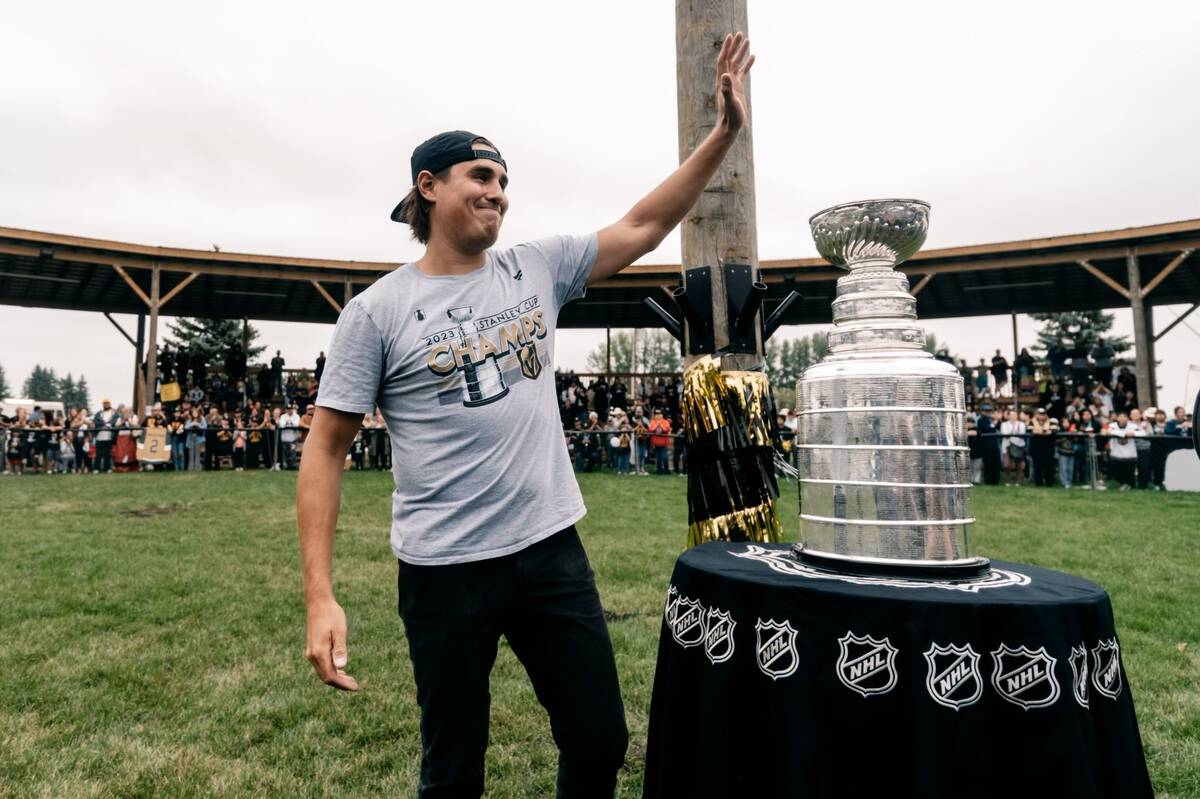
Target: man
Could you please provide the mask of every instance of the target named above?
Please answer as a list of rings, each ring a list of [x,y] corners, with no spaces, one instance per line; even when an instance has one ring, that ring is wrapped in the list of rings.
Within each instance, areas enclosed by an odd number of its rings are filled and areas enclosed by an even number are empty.
[[[1095,369],[1095,376],[1097,381],[1107,387],[1111,385],[1113,374],[1113,364],[1115,352],[1112,346],[1105,343],[1104,338],[1098,338],[1096,343],[1091,352],[1091,356]]]
[[[1058,432],[1056,420],[1049,417],[1045,408],[1038,408],[1030,425],[1029,453],[1032,461],[1034,485],[1052,487],[1054,483],[1054,447],[1055,437]]]
[[[1147,490],[1151,487],[1152,467],[1151,441],[1148,437],[1151,433],[1148,423],[1149,419],[1153,419],[1155,409],[1149,408],[1145,418],[1140,409],[1134,408],[1128,411],[1129,422],[1142,430],[1143,436],[1135,440],[1137,471],[1137,489]]]
[[[297,464],[295,445],[298,438],[298,429],[301,422],[296,403],[291,403],[286,412],[280,415],[278,426],[280,433],[280,444],[284,468],[291,470],[296,468]]]
[[[668,474],[669,463],[668,458],[668,449],[671,443],[671,425],[670,420],[666,419],[661,408],[655,408],[648,429],[650,436],[649,443],[655,454],[656,474]]]
[[[102,398],[102,409],[96,413],[93,419],[93,426],[97,431],[95,439],[96,449],[96,462],[94,471],[98,473],[112,473],[113,423],[120,417],[112,407],[109,398]]]
[[[1009,365],[1006,359],[1002,354],[1000,349],[996,349],[995,354],[992,359],[991,371],[995,385],[995,392],[998,397],[1008,382],[1008,375]]]
[[[1133,422],[1125,412],[1119,412],[1115,424],[1109,425],[1106,434],[1110,437],[1109,446],[1109,454],[1110,476],[1119,482],[1119,490],[1129,490],[1135,486],[1135,471],[1138,455],[1135,440],[1145,436],[1144,430],[1137,424]]]
[[[283,379],[283,370],[285,363],[280,350],[277,350],[276,354],[272,359],[270,363],[271,379],[271,385],[273,393],[282,395],[284,390]],[[320,379],[318,374],[317,380]]]
[[[345,305],[335,329],[297,481],[297,513],[307,612],[307,656],[323,682],[352,691],[358,684],[347,672],[346,618],[332,591],[331,558],[343,463],[364,414],[379,405],[393,442],[395,483],[391,543],[398,560],[399,611],[405,626],[421,712],[422,757],[418,796],[481,796],[488,732],[489,676],[502,634],[526,668],[540,701],[547,709],[559,754],[558,796],[611,796],[628,742],[612,649],[590,567],[573,524],[586,513],[563,446],[552,372],[555,323],[561,306],[655,248],[687,213],[715,172],[747,118],[743,83],[754,59],[742,34],[725,39],[718,55],[714,129],[680,167],[617,222],[589,236],[544,239],[501,251],[492,251],[507,209],[508,168],[496,145],[462,130],[436,136],[416,148],[411,159],[413,188],[393,213],[427,247],[421,259],[391,272]]]

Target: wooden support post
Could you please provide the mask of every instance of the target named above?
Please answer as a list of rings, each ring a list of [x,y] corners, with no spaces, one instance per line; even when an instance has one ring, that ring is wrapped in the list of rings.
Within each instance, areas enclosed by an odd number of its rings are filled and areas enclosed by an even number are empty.
[[[1150,337],[1147,327],[1145,309],[1143,303],[1139,265],[1137,253],[1131,248],[1127,250],[1126,262],[1129,288],[1127,293],[1130,301],[1134,327],[1138,407],[1144,409],[1152,406],[1153,390],[1150,363],[1151,358]]]
[[[146,388],[147,394],[144,404],[153,405],[156,397],[157,371],[157,341],[160,300],[160,267],[156,262],[151,269],[149,341],[147,347],[146,372]],[[144,414],[144,406],[137,409],[140,417]]]
[[[721,264],[726,260],[750,264],[753,279],[758,280],[754,174],[752,150],[752,125],[749,118],[716,174],[681,224],[682,268],[712,265],[712,314],[716,348],[728,346],[726,293]],[[679,158],[681,163],[710,132],[715,124],[715,61],[726,33],[748,32],[746,0],[676,0],[677,109]],[[724,356],[723,363],[727,369],[744,369],[762,361],[761,333],[756,332],[756,354]],[[751,83],[747,77],[746,98],[749,112]]]
[[[142,372],[142,366],[145,335],[145,315],[140,313],[137,316],[137,331],[135,345],[135,361],[133,394],[132,403],[135,410],[139,412],[143,404],[144,392],[144,384]]]
[[[611,328],[606,326],[606,348],[605,352],[606,356],[606,373],[610,375],[612,370],[611,363]]]
[[[354,295],[353,290],[353,282],[348,278],[344,280],[343,307],[351,301]]]
[[[1016,311],[1011,313],[1012,331],[1012,341],[1014,357],[1011,365],[1010,374],[1010,383],[1013,393],[1013,410],[1019,412],[1020,408],[1019,399],[1020,391],[1018,379],[1015,366],[1018,355],[1019,357],[1018,334],[1018,323]]]
[[[150,299],[145,293],[120,265],[116,264],[112,264],[113,268],[124,281],[131,289],[143,302],[148,307],[150,304]]]
[[[1157,379],[1155,338],[1153,334],[1154,327],[1153,314],[1153,305],[1144,304],[1144,314],[1146,322],[1147,340],[1149,372],[1150,405],[1157,407]],[[1145,289],[1143,288],[1142,296],[1145,297]]]

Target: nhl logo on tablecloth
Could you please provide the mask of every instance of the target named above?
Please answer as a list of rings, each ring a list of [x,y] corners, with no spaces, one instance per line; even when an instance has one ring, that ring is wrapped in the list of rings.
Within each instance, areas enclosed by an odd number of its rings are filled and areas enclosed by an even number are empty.
[[[1119,694],[1122,688],[1122,681],[1119,654],[1119,645],[1114,638],[1098,641],[1096,647],[1092,648],[1092,679],[1094,687],[1102,694],[1114,700]]]
[[[1069,662],[1072,672],[1072,685],[1074,698],[1081,707],[1088,708],[1089,704],[1088,670],[1087,653],[1085,646],[1082,642],[1076,647],[1072,647],[1069,656]]]
[[[675,586],[669,584],[664,611],[664,619],[668,626],[672,625],[678,606],[679,596],[678,591]]]
[[[891,645],[888,637],[878,640],[870,636],[857,636],[851,630],[839,639],[840,654],[836,667],[837,676],[845,686],[865,697],[886,693],[894,688],[897,682],[895,659],[898,650]]]
[[[713,664],[719,663],[729,660],[734,651],[734,644],[733,631],[736,624],[729,611],[723,611],[713,607],[708,610],[705,621],[705,654]]]
[[[1057,659],[1049,655],[1044,646],[1032,651],[1023,645],[1014,649],[1003,644],[991,653],[993,661],[992,686],[1002,698],[1027,710],[1051,705],[1058,699],[1060,691],[1054,672]]]
[[[923,654],[928,666],[926,684],[930,696],[938,703],[955,710],[975,703],[982,696],[982,681],[978,666],[979,656],[969,644],[961,647],[953,645],[943,646],[931,642],[930,649]]]
[[[756,622],[756,661],[760,670],[774,680],[794,674],[798,666],[798,655],[795,644],[797,634],[788,621],[778,622],[772,620],[763,621],[760,617]]]
[[[688,599],[681,596],[677,601],[673,617],[670,622],[672,636],[679,645],[685,648],[696,646],[704,641],[704,609],[699,601]]]

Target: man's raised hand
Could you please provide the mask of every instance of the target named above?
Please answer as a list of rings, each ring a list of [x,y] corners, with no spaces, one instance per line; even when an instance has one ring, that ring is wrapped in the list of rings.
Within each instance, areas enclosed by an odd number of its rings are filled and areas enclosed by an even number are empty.
[[[742,32],[725,36],[716,62],[715,94],[717,111],[717,125],[735,133],[743,127],[748,117],[748,113],[744,83],[756,57],[749,52],[750,41]]]

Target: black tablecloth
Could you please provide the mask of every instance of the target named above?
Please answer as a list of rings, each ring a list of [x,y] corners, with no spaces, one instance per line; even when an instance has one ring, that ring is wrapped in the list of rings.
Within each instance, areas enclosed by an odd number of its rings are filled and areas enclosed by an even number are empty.
[[[1136,797],[1152,795],[1108,596],[1097,585],[1072,576],[1030,566],[995,562],[988,578],[960,584],[916,584],[878,578],[833,577],[796,562],[787,546],[714,543],[690,549],[678,559],[667,596],[649,722],[644,795],[648,797],[1041,796]]]

